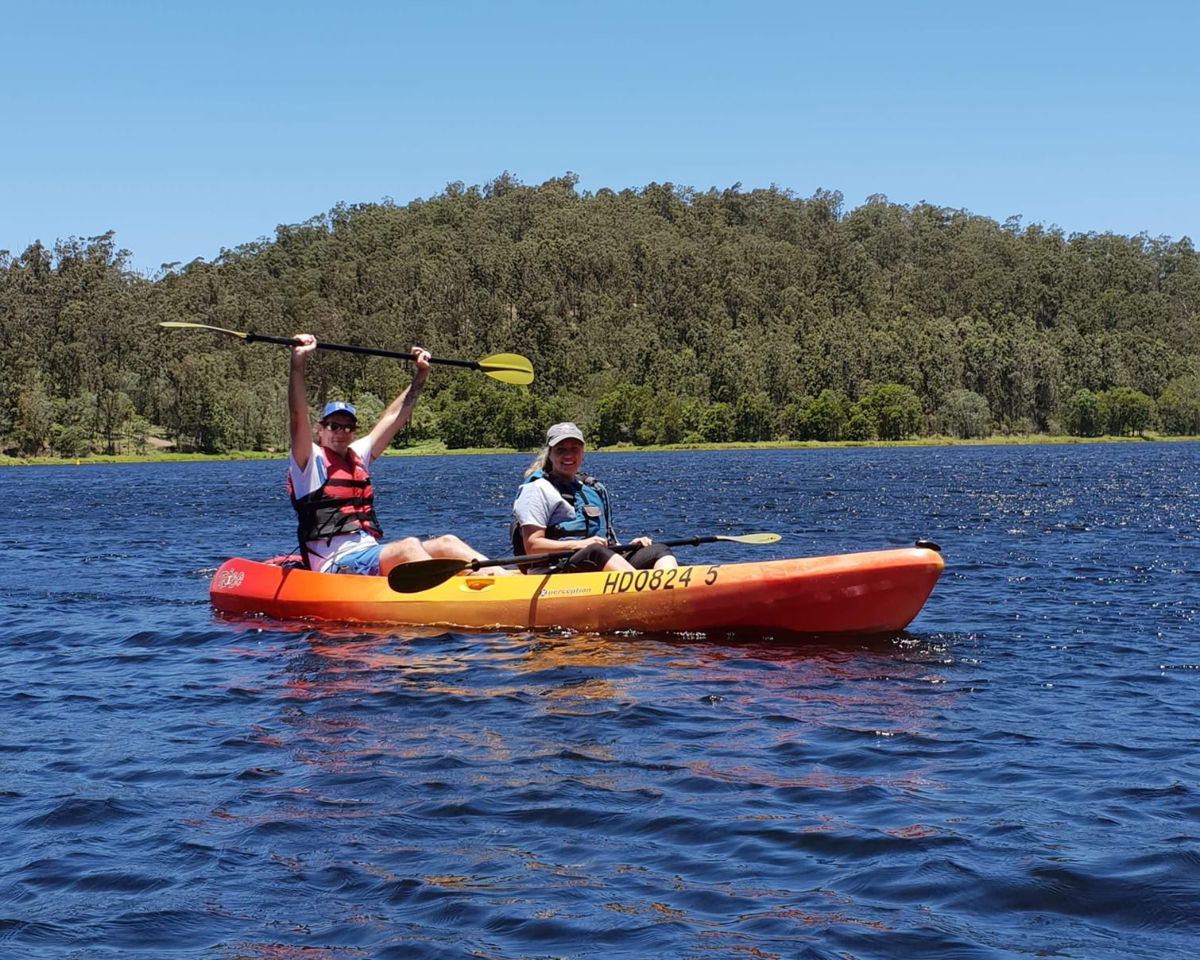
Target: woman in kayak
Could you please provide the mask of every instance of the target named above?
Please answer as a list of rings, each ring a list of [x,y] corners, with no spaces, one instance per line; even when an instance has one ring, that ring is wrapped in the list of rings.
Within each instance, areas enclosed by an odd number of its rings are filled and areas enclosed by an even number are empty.
[[[454,535],[448,534],[422,541],[413,536],[385,543],[375,512],[368,469],[407,421],[430,370],[430,353],[414,346],[416,373],[410,385],[394,399],[377,423],[365,436],[355,439],[358,424],[354,406],[341,400],[327,403],[318,422],[314,444],[304,377],[306,357],[317,348],[317,340],[310,334],[298,334],[292,351],[289,379],[289,411],[291,446],[289,461],[288,490],[298,518],[298,540],[305,565],[319,572],[385,575],[398,564],[435,558],[487,559]],[[492,573],[508,575],[511,571],[492,568]]]
[[[638,569],[671,569],[679,565],[666,546],[654,544],[649,537],[639,537],[629,541],[636,549],[624,555],[613,550],[617,542],[612,526],[607,491],[600,483],[580,471],[584,452],[583,434],[574,423],[558,423],[549,428],[545,446],[528,470],[514,505],[513,546],[516,553],[535,554],[576,550],[562,568],[566,572],[619,571]],[[530,572],[543,572],[548,566],[535,568]]]

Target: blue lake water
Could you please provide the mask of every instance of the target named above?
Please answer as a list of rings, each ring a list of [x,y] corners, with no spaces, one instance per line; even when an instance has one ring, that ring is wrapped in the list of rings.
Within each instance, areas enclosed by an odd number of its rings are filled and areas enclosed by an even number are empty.
[[[7,957],[346,960],[350,958],[1085,958],[1190,958],[1200,942],[1200,444],[1146,444],[589,455],[586,466],[614,491],[617,526],[624,535],[777,531],[784,539],[769,548],[717,544],[680,552],[698,562],[811,555],[939,541],[948,567],[926,607],[903,636],[804,645],[540,633],[369,632],[214,618],[207,601],[208,578],[226,556],[264,557],[289,550],[294,528],[279,461],[0,470],[5,564],[0,575],[0,950]],[[506,553],[507,509],[528,456],[391,458],[375,468],[381,519],[389,535],[455,532],[492,555]]]

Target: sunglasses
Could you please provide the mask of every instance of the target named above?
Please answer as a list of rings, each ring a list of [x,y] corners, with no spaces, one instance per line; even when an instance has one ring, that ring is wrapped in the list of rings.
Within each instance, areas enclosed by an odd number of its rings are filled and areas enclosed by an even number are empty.
[[[335,433],[342,432],[354,432],[356,429],[356,424],[351,424],[332,422],[322,422],[322,426],[331,432]]]

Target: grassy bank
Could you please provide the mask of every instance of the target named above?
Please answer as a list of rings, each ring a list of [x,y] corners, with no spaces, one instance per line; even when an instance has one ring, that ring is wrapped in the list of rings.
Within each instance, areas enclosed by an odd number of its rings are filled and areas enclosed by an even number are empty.
[[[716,443],[639,446],[624,444],[600,448],[600,452],[643,452],[687,450],[750,449],[810,449],[927,447],[1076,444],[1165,442],[1197,441],[1200,437],[1168,436],[1148,432],[1140,436],[1123,436],[1079,437],[1038,434],[1015,436],[996,436],[988,438],[966,440],[941,436],[925,437],[896,441],[771,441],[740,443]]]
[[[962,440],[946,437],[925,437],[900,441],[769,441],[750,443],[714,443],[650,446],[618,445],[602,448],[593,448],[591,452],[655,452],[689,450],[878,448],[1060,444],[1172,442],[1194,442],[1200,440],[1198,436],[1167,436],[1148,432],[1143,436],[1125,437],[1102,436],[1089,438],[1045,435],[999,436],[983,439]],[[239,451],[221,454],[153,452],[142,455],[92,455],[81,458],[40,457],[22,458],[0,456],[0,466],[79,465],[118,463],[170,463],[204,461],[283,460],[287,454],[278,452]],[[528,453],[531,457],[536,451],[522,451],[511,448],[470,448],[449,450],[439,441],[413,443],[401,449],[389,449],[384,456],[470,455],[506,453]]]

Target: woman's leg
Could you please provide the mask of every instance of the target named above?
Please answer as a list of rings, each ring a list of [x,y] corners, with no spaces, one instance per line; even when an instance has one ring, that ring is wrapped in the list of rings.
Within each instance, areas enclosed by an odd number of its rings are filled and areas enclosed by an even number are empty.
[[[585,572],[607,572],[631,570],[633,568],[624,557],[599,544],[593,544],[576,552],[569,560],[564,571],[568,573]]]
[[[673,569],[678,567],[678,562],[667,547],[661,544],[653,544],[649,546],[639,548],[628,556],[628,561],[633,569]]]

